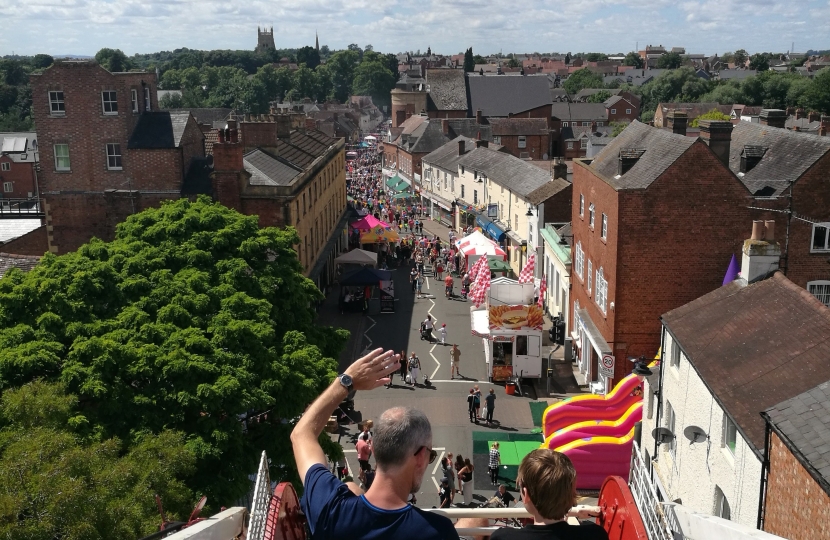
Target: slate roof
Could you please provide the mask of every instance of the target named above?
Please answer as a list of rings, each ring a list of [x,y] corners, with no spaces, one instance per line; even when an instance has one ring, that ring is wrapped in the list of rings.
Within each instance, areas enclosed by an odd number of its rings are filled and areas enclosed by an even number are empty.
[[[788,129],[792,129],[797,126],[801,132],[815,132],[817,133],[820,127],[820,121],[816,120],[811,122],[808,117],[804,117],[797,119],[793,116],[789,116],[785,122],[785,127]]]
[[[529,164],[524,161],[509,154],[488,148],[480,147],[466,153],[458,160],[458,164],[479,172],[484,172],[488,179],[501,186],[508,188],[519,196],[526,197],[551,180],[551,176],[549,172]]]
[[[606,146],[600,153],[595,156],[589,167],[617,190],[632,189],[645,189],[695,143],[696,139],[650,127],[635,120]],[[620,152],[632,149],[645,150],[634,166],[617,179]]]
[[[759,413],[814,387],[816,382],[830,379],[830,310],[811,294],[778,272],[770,278],[748,285],[742,280],[737,280],[663,315],[663,322],[673,335],[701,378],[756,451],[762,451],[765,444],[765,423]]]
[[[289,162],[300,169],[304,169],[310,165],[315,159],[325,154],[329,147],[335,143],[334,139],[317,130],[309,130],[305,131],[292,131],[289,140],[278,140],[276,147],[279,157]]]
[[[748,78],[748,77],[757,75],[757,71],[753,70],[733,69],[726,69],[718,72],[717,78],[720,80],[742,80]]]
[[[549,198],[566,189],[571,186],[571,183],[562,178],[555,178],[550,180],[527,195],[528,202],[533,205],[538,205],[545,201]]]
[[[243,157],[243,165],[246,171],[251,174],[250,185],[269,186],[287,186],[291,184],[295,178],[303,172],[303,169],[265,151],[258,148],[246,153]]]
[[[633,107],[634,105],[626,99],[619,95],[615,95],[603,102],[603,105],[607,108],[614,106],[621,101],[624,102],[622,105],[627,105]]]
[[[471,138],[463,136],[458,136],[422,158],[422,162],[434,165],[445,170],[456,172],[459,159],[464,156],[458,156],[458,140],[465,140],[465,153],[475,148],[475,140]]]
[[[605,121],[607,117],[607,113],[605,105],[601,103],[578,103],[554,102],[552,105],[552,116],[564,121],[571,121],[575,120],[582,121],[589,121],[593,120],[600,121]]]
[[[186,175],[183,182],[181,190],[182,195],[197,195],[201,194],[212,195],[212,183],[210,175],[213,170],[209,163],[208,158],[197,157],[192,159]]]
[[[767,149],[763,157],[751,170],[740,178],[751,192],[755,193],[765,187],[775,188],[775,194],[779,194],[787,188],[790,182],[798,179],[821,158],[830,152],[830,138],[766,126],[756,123],[741,121],[734,125],[730,147],[729,167],[735,174],[739,174],[741,153],[746,146],[760,146]]]
[[[411,133],[407,144],[401,143],[401,148],[411,153],[431,153],[453,139],[461,135],[472,139],[480,136],[482,140],[492,141],[492,130],[489,124],[477,124],[475,118],[466,118],[464,119],[447,119],[449,126],[448,134],[443,133],[442,119],[432,119],[421,122]],[[399,137],[399,142],[403,139]]]
[[[519,113],[552,103],[549,82],[546,76],[482,76],[471,74],[466,77],[469,94],[469,105],[468,110],[473,114],[480,109],[484,117],[506,117],[511,113]]]
[[[4,253],[0,253],[0,279],[12,268],[17,268],[24,272],[27,272],[33,269],[40,261],[41,257],[37,256],[32,256]]]
[[[546,120],[542,118],[493,118],[489,120],[492,130],[492,134],[496,136],[529,135],[543,135],[548,133],[548,129]]]
[[[155,149],[178,148],[190,115],[188,111],[181,112],[167,111],[157,111],[153,112],[145,112],[141,114],[128,142],[128,148],[135,149]]]
[[[187,108],[183,109],[170,109],[169,112],[174,113],[183,113],[190,112],[198,124],[213,126],[217,122],[226,122],[233,110],[229,108]]]
[[[467,101],[465,77],[465,72],[461,69],[428,69],[426,72],[426,82],[429,86],[428,101],[427,110],[467,110]]]

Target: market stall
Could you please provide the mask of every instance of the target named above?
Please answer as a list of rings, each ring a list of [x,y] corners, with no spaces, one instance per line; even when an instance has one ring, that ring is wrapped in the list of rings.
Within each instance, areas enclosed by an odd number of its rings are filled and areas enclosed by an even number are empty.
[[[463,267],[470,268],[482,256],[489,256],[488,258],[500,259],[506,262],[507,256],[505,251],[494,242],[486,237],[479,231],[475,231],[470,234],[456,241],[455,245],[461,255],[465,257],[467,264]]]
[[[492,281],[486,303],[478,308],[471,308],[471,333],[482,338],[488,375],[491,381],[507,381],[517,378],[540,378],[542,374],[542,360],[541,356],[543,313],[541,308],[533,302],[533,283],[521,283],[505,278],[497,278]]]

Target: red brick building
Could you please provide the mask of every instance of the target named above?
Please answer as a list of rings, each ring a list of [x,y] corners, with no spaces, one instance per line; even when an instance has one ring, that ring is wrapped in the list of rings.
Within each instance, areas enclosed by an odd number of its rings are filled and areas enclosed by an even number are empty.
[[[573,337],[581,370],[607,390],[632,370],[628,357],[653,357],[660,347],[660,315],[720,287],[732,254],[739,253],[750,217],[750,192],[727,167],[729,122],[709,122],[702,127],[702,139],[694,139],[634,122],[612,141],[592,160],[574,161],[572,224],[574,237],[572,282]],[[616,358],[613,380],[599,376],[597,362],[606,353]]]
[[[548,126],[549,120],[542,118],[526,118],[512,117],[510,118],[493,118],[489,119],[494,144],[502,146],[507,152],[516,157],[538,160],[547,159],[550,151],[550,135]]]
[[[32,198],[37,196],[37,177],[36,168],[39,156],[37,137],[35,133],[28,132],[26,133],[0,133],[0,197],[7,199]]]
[[[180,196],[184,180],[194,162],[204,159],[204,136],[192,116],[188,112],[176,113],[157,110],[155,74],[142,72],[111,73],[91,61],[58,61],[40,74],[31,75],[30,80],[33,92],[33,109],[42,163],[39,182],[45,210],[49,250],[56,253],[72,251],[94,236],[104,239],[113,238],[115,225],[131,214],[169,199]]]

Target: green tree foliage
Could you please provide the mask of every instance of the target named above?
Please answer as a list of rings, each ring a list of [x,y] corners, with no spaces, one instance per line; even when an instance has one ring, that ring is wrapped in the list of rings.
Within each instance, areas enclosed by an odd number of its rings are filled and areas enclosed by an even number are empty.
[[[749,57],[747,51],[743,49],[738,49],[733,55],[733,61],[736,67],[743,67],[746,63]]]
[[[479,55],[474,55],[473,60],[474,58],[474,65],[485,64],[487,64],[487,59]]]
[[[767,53],[756,53],[750,57],[749,66],[750,69],[758,71],[765,71],[769,70],[769,65],[770,55]]]
[[[385,105],[391,107],[391,100],[390,93],[395,85],[396,79],[383,62],[379,60],[375,61],[368,61],[364,60],[356,69],[353,83],[352,92],[355,95],[367,95],[371,96],[374,104],[379,107]]]
[[[674,52],[670,52],[664,54],[660,56],[657,63],[657,67],[661,69],[676,69],[680,67],[682,63],[682,59],[679,53]]]
[[[27,73],[22,62],[10,59],[3,60],[0,60],[0,71],[3,75],[2,80],[6,85],[15,86],[24,85],[27,81]]]
[[[613,129],[612,132],[611,137],[615,137],[621,133],[631,122],[619,121],[614,121],[609,124]]]
[[[54,61],[53,57],[47,54],[36,54],[32,60],[32,67],[35,69],[44,69],[50,66]]]
[[[716,109],[711,109],[711,110],[693,119],[690,124],[691,127],[699,127],[699,120],[709,120],[730,121],[731,117],[728,115],[721,112]]]
[[[139,448],[147,433],[161,436],[165,430],[180,431],[200,473],[186,479],[188,489],[206,494],[214,506],[231,504],[251,487],[248,475],[254,472],[262,449],[272,458],[272,478],[297,481],[289,440],[290,422],[335,376],[336,357],[348,334],[315,324],[315,312],[310,306],[322,296],[311,281],[304,277],[294,247],[300,241],[294,229],[259,228],[257,216],[244,216],[204,198],[194,202],[182,199],[136,214],[117,226],[115,240],[107,243],[94,239],[75,252],[57,257],[49,254],[27,275],[12,269],[0,282],[0,387],[6,392],[37,380],[63,383],[70,394],[78,396],[77,416],[84,416],[79,424],[101,441],[122,440],[128,453]],[[239,415],[268,413],[258,422],[243,423]],[[54,466],[59,460],[48,458],[42,466]]]
[[[296,55],[297,59],[297,63],[304,63],[309,69],[315,70],[320,63],[320,56],[317,50],[313,47],[309,46],[299,48]]]
[[[517,59],[513,57],[512,57],[508,60],[507,64],[507,68],[517,68],[521,66],[521,65]]]
[[[316,75],[314,71],[302,64],[293,74],[292,94],[291,95],[292,99],[314,98],[318,87]]]
[[[607,60],[608,56],[607,54],[601,53],[592,52],[584,54],[585,61],[592,62]]]
[[[582,68],[574,72],[562,83],[568,94],[574,95],[584,88],[603,88],[603,78],[600,74],[593,72],[586,68]]]
[[[91,430],[86,416],[80,415],[78,397],[66,393],[63,384],[36,381],[4,392],[0,401],[0,537],[37,539],[136,538],[157,531],[160,518],[155,507],[154,494],[160,495],[170,519],[186,519],[196,498],[182,480],[195,473],[195,457],[187,448],[183,434],[163,429],[158,435],[143,432],[128,449],[116,438],[105,439]]]
[[[475,68],[475,62],[472,46],[465,51],[464,58],[463,68],[465,72],[472,72]]]
[[[348,98],[351,92],[351,87],[354,77],[355,70],[360,58],[357,51],[351,49],[344,51],[340,51],[332,55],[326,64],[330,71],[332,86],[332,96],[340,102],[345,102]]]
[[[586,100],[587,102],[592,103],[602,103],[611,97],[612,94],[608,90],[603,90],[590,95]]]
[[[128,71],[133,67],[128,57],[119,49],[102,48],[95,54],[95,61],[101,66],[111,72],[123,72]]]
[[[636,52],[632,51],[627,53],[623,62],[623,65],[630,66],[637,69],[641,69],[643,66],[643,62],[641,56]]]

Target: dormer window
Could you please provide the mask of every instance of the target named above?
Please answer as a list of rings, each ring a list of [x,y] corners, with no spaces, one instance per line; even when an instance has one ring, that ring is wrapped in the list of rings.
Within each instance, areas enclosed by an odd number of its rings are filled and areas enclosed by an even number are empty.
[[[747,173],[753,169],[762,159],[767,149],[765,147],[753,145],[746,145],[741,153],[740,164],[740,173]]]

